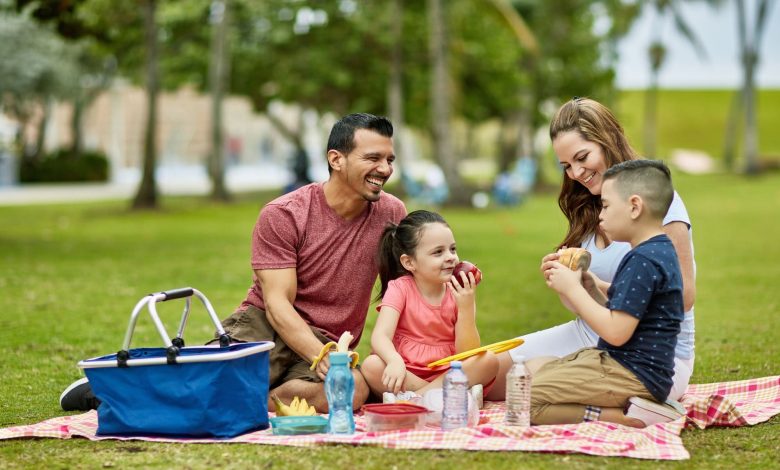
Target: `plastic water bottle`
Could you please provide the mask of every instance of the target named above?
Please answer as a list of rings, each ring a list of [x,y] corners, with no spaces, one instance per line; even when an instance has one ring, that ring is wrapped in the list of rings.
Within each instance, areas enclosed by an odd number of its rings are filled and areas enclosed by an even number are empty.
[[[450,369],[445,375],[443,387],[443,404],[441,428],[446,431],[468,426],[468,378],[462,369],[462,365],[460,361],[453,361],[450,365]]]
[[[348,365],[350,361],[347,353],[329,353],[330,366],[325,381],[325,391],[329,409],[328,426],[328,434],[355,434],[355,423],[353,413],[354,385],[354,379]]]
[[[507,374],[506,379],[506,406],[505,423],[509,425],[522,426],[530,426],[531,379],[531,375],[525,365],[525,358],[521,357],[511,368]]]

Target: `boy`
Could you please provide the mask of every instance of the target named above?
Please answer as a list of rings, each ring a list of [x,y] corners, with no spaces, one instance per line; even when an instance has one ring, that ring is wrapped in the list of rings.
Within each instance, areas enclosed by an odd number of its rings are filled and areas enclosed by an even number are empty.
[[[560,294],[600,337],[597,348],[586,348],[554,361],[538,359],[529,362],[529,368],[539,370],[533,375],[531,409],[532,424],[574,423],[601,420],[640,428],[664,420],[659,414],[649,413],[639,416],[627,416],[623,413],[630,397],[646,407],[666,408],[651,401],[664,402],[672,386],[675,344],[683,316],[682,278],[674,246],[662,230],[662,220],[674,196],[669,169],[662,162],[649,160],[632,160],[613,166],[604,173],[601,197],[600,227],[610,240],[630,242],[632,249],[622,260],[608,293],[608,300],[594,287],[588,274],[571,270],[556,261],[549,262],[544,271],[548,286]],[[670,408],[666,414],[666,419],[682,416]]]

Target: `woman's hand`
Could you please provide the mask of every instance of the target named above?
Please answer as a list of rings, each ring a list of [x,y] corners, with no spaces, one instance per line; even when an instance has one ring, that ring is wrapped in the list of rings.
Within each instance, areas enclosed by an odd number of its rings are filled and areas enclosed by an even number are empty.
[[[605,305],[607,300],[606,296],[604,294],[600,288],[601,281],[596,275],[589,271],[584,271],[582,274],[582,284],[585,289],[592,298],[601,305]]]
[[[382,378],[382,382],[386,389],[387,390],[395,394],[399,393],[402,389],[406,375],[406,366],[402,360],[392,360],[385,368]]]

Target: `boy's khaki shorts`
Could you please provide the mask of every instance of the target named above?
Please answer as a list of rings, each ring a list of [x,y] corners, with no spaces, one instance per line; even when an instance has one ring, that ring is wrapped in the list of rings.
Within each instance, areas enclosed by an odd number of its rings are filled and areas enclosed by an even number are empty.
[[[297,379],[313,382],[323,382],[314,371],[309,370],[310,363],[304,360],[288,346],[268,322],[266,312],[253,306],[250,306],[236,311],[222,322],[223,327],[234,342],[273,341],[276,346],[269,352],[270,371],[269,380],[270,388],[272,389],[290,380]],[[324,344],[331,341],[319,331],[310,327],[315,336]]]
[[[622,408],[627,406],[629,397],[637,396],[651,400],[656,400],[637,377],[613,358],[605,351],[594,348],[585,348],[562,358],[550,362],[542,366],[532,378],[532,416],[536,414],[537,422],[570,422],[568,418],[577,418],[566,416],[572,411],[559,408],[555,411],[550,405],[589,405],[607,408]],[[550,414],[554,416],[542,416]]]

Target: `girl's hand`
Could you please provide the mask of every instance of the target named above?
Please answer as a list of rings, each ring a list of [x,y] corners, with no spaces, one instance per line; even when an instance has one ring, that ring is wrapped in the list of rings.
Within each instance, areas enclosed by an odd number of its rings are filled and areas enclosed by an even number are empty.
[[[475,301],[476,285],[477,287],[476,281],[472,272],[459,272],[460,282],[453,274],[448,284],[452,292],[459,309],[459,311],[470,306],[474,305]]]
[[[582,282],[582,271],[578,270],[574,271],[556,261],[549,261],[543,264],[543,270],[547,285],[560,294],[565,294],[578,287]]]
[[[402,389],[406,375],[406,366],[402,360],[397,360],[389,363],[388,364],[385,369],[382,378],[382,382],[385,387],[385,389],[395,394],[399,393]]]

